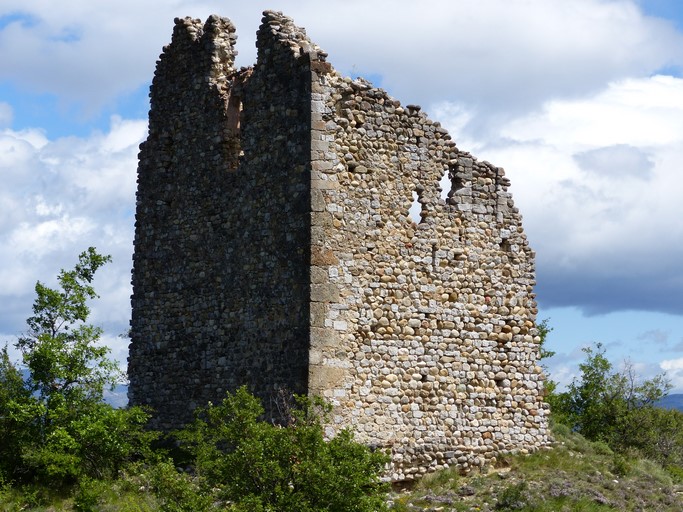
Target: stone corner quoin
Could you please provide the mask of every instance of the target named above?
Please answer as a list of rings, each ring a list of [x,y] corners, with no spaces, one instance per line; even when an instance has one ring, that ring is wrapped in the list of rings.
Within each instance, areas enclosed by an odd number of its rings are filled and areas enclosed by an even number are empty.
[[[139,157],[129,370],[131,403],[155,408],[154,427],[170,430],[190,421],[193,410],[244,384],[262,399],[268,415],[277,417],[277,390],[323,396],[335,405],[328,435],[350,426],[360,441],[392,452],[391,478],[398,482],[453,465],[467,471],[495,461],[503,453],[533,451],[549,444],[548,407],[544,401],[534,294],[534,259],[502,170],[457,148],[444,128],[427,117],[418,106],[405,106],[368,82],[341,76],[326,60],[327,56],[291,19],[278,12],[266,11],[257,34],[258,61],[251,68],[234,67],[235,26],[226,18],[176,19],[171,43],[162,50],[152,85],[148,135]],[[440,183],[445,175],[450,188],[444,195]]]

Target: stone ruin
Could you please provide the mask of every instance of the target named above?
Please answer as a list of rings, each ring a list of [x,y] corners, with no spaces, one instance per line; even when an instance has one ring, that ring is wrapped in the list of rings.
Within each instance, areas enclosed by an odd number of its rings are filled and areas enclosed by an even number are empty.
[[[430,471],[455,465],[465,471],[493,462],[503,453],[533,451],[549,443],[548,408],[544,401],[534,294],[534,259],[502,169],[458,149],[445,128],[428,118],[418,106],[404,105],[367,81],[343,77],[327,61],[327,56],[291,19],[278,12],[266,11],[257,34],[258,61],[252,68],[235,68],[235,28],[228,19],[212,15],[208,20],[176,19],[172,39],[159,58],[151,90],[148,139],[142,144],[139,159],[129,372],[129,402],[154,408],[153,426],[169,431],[192,419],[192,410],[245,383],[264,403],[272,417],[271,399],[279,390],[325,397],[334,404],[334,412],[326,433],[350,426],[359,441],[391,451],[393,481],[410,480]],[[444,195],[439,181],[447,174],[450,190]],[[410,208],[419,208],[419,219],[411,219]]]

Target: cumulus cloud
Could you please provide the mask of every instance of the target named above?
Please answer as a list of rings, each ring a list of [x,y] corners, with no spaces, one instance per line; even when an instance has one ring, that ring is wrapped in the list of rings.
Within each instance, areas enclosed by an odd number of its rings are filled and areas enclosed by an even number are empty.
[[[572,156],[581,169],[586,172],[613,178],[626,178],[633,177],[645,180],[650,177],[650,171],[654,164],[647,152],[627,144],[618,144],[580,152]]]
[[[683,38],[668,21],[645,16],[633,1],[575,0],[567,3],[542,0],[476,0],[415,2],[411,0],[345,1],[326,1],[324,17],[314,0],[281,0],[274,6],[292,16],[330,55],[332,61],[341,71],[380,75],[392,93],[408,102],[429,103],[442,98],[466,102],[490,113],[516,112],[539,105],[550,97],[574,96],[597,90],[606,82],[634,75],[647,75],[665,66],[683,64]],[[0,14],[0,78],[18,81],[37,91],[53,93],[75,101],[100,104],[149,82],[160,48],[169,41],[173,17],[189,15],[202,18],[213,12],[230,17],[238,27],[240,63],[245,66],[254,62],[254,34],[260,22],[263,6],[252,2],[208,0],[200,3],[188,0],[174,2],[122,0],[102,8],[87,0],[73,0],[55,9],[47,9],[43,0],[4,0]]]
[[[543,307],[577,306],[590,314],[631,309],[683,313],[683,270],[679,267],[683,256],[683,226],[677,221],[683,214],[678,192],[683,180],[679,163],[683,157],[683,80],[674,77],[655,76],[612,82],[598,93],[578,100],[547,101],[539,111],[518,117],[499,127],[496,138],[477,140],[466,125],[459,128],[455,137],[472,141],[477,155],[495,163],[504,164],[513,184],[513,195],[525,218],[525,226],[538,257],[539,299]],[[450,128],[448,111],[444,110],[444,124]]]
[[[678,389],[683,389],[683,358],[679,358],[675,359],[663,360],[660,364],[661,369],[665,371],[672,384],[673,388]]]
[[[65,138],[52,141],[46,139],[40,131],[19,131],[6,130],[0,134],[0,176],[5,186],[0,189],[0,200],[4,208],[0,221],[0,281],[3,285],[0,295],[0,324],[5,332],[21,332],[24,328],[24,320],[30,314],[35,281],[39,280],[49,285],[56,285],[55,278],[60,269],[73,267],[80,252],[91,246],[96,246],[100,252],[113,255],[114,263],[104,268],[96,278],[95,287],[103,298],[94,304],[93,321],[118,333],[125,331],[129,316],[130,272],[133,231],[137,148],[146,131],[146,122],[113,118],[109,132],[94,134],[87,138]]]

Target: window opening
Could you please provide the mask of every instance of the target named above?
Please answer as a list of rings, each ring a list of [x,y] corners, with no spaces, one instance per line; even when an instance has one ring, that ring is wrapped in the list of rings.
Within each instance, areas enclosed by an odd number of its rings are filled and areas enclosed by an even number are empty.
[[[422,205],[420,202],[418,194],[414,190],[413,195],[413,201],[411,206],[409,210],[409,216],[412,221],[418,224],[422,221]]]
[[[228,102],[226,117],[225,149],[227,153],[230,170],[236,170],[239,164],[239,160],[242,155],[241,146],[240,126],[242,110],[242,102],[240,97],[236,95],[231,95]]]
[[[451,196],[452,183],[449,177],[449,170],[445,170],[443,175],[439,182],[440,190],[441,188],[440,195],[441,199],[445,201]]]

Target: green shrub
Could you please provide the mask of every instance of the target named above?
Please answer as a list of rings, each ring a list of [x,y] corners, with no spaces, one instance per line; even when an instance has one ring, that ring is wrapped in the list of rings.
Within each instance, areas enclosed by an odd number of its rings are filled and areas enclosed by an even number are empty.
[[[209,510],[213,502],[212,493],[201,478],[192,476],[177,470],[172,461],[168,460],[155,463],[145,469],[142,476],[147,480],[147,485],[157,498],[160,508],[164,512],[201,512]]]
[[[198,477],[235,511],[256,511],[261,510],[289,512],[344,511],[365,512],[386,510],[384,495],[387,487],[380,478],[388,459],[386,455],[355,442],[350,431],[344,430],[330,440],[325,440],[323,424],[330,410],[329,406],[321,401],[299,398],[297,404],[289,411],[288,424],[281,426],[258,420],[264,411],[258,400],[241,387],[233,395],[229,393],[219,406],[210,405],[197,413],[196,420],[184,430],[177,434],[181,443],[191,454]]]
[[[683,467],[675,465],[669,465],[665,467],[665,469],[671,477],[672,481],[679,484],[683,482]]]
[[[74,509],[78,512],[93,512],[97,509],[97,505],[104,491],[103,484],[101,481],[94,480],[87,478],[82,478],[79,483],[74,498]]]
[[[504,511],[515,510],[521,510],[528,506],[529,499],[527,491],[528,487],[526,482],[521,482],[508,486],[500,493],[499,493],[495,509]]]
[[[100,329],[86,323],[90,311],[86,301],[97,296],[91,284],[96,271],[111,259],[90,248],[80,255],[74,269],[60,272],[57,279],[59,287],[54,289],[39,282],[35,285],[36,296],[33,306],[33,315],[27,319],[27,331],[16,341],[28,376],[25,380],[17,367],[9,359],[6,346],[0,356],[0,478],[25,483],[37,483],[51,487],[68,487],[83,477],[102,478],[114,476],[125,462],[147,452],[153,434],[142,429],[149,415],[140,408],[115,409],[103,402],[104,389],[117,383],[122,375],[116,362],[108,358],[109,349],[99,343]]]
[[[594,348],[585,348],[586,361],[579,365],[581,376],[573,381],[566,392],[555,394],[548,397],[555,421],[566,422],[571,429],[578,432],[591,441],[603,441],[613,450],[621,451],[631,448],[641,448],[648,457],[667,462],[674,462],[681,452],[683,441],[681,430],[683,426],[683,414],[661,410],[654,405],[670,390],[670,385],[663,374],[648,380],[640,381],[634,371],[633,366],[627,363],[624,370],[615,372],[600,343]]]
[[[597,441],[593,443],[593,449],[596,454],[601,455],[612,455],[613,451],[608,444],[603,441]]]
[[[613,455],[612,463],[610,469],[612,473],[620,477],[627,476],[632,470],[632,461],[621,454],[617,453]]]

